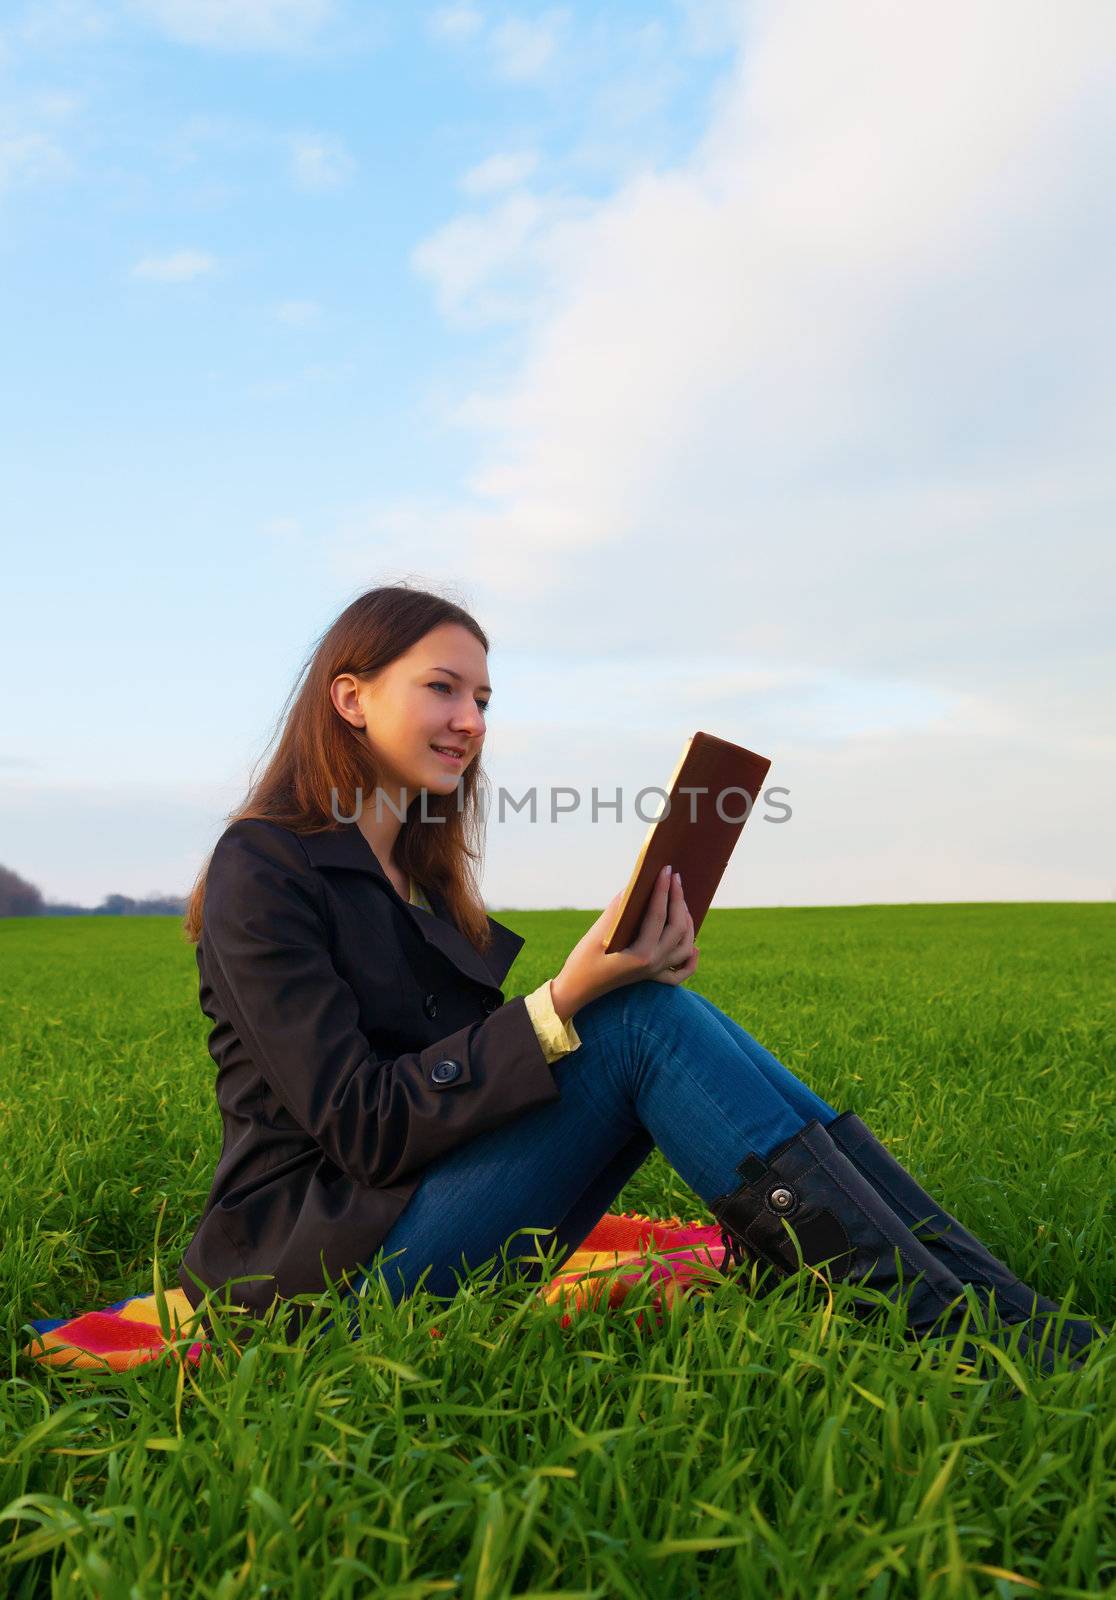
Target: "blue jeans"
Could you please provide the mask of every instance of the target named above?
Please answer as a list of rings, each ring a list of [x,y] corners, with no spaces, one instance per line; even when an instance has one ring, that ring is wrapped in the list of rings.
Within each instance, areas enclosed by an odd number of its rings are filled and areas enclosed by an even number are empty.
[[[581,1046],[552,1064],[561,1097],[456,1148],[424,1170],[417,1189],[379,1248],[383,1256],[402,1251],[380,1267],[394,1303],[412,1292],[424,1272],[424,1290],[452,1300],[466,1271],[503,1255],[506,1262],[527,1254],[537,1259],[522,1275],[538,1277],[540,1247],[563,1261],[578,1247],[655,1146],[706,1205],[742,1182],[735,1169],[749,1152],[764,1156],[815,1117],[825,1126],[838,1114],[712,1002],[695,991],[646,980],[613,991],[578,1010],[574,1019]],[[528,1233],[512,1238],[518,1229],[547,1230],[543,1239]]]

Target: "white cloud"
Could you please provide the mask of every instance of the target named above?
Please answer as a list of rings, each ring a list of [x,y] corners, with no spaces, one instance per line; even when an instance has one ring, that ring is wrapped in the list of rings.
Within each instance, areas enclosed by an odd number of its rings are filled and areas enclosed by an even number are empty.
[[[310,130],[283,131],[267,123],[229,115],[196,114],[184,119],[166,139],[164,147],[167,159],[176,170],[198,168],[212,172],[218,184],[228,187],[229,175],[243,175],[241,183],[248,184],[258,163],[279,160],[293,185],[306,192],[326,192],[344,186],[356,170],[356,162],[340,137]]]
[[[0,115],[0,195],[10,190],[35,188],[42,184],[64,180],[74,176],[77,169],[67,145],[67,125],[75,118],[83,103],[80,97],[69,91],[45,89],[16,100],[10,99]]]
[[[682,13],[684,25],[684,44],[697,55],[730,49],[740,41],[744,11],[739,0],[673,0]]]
[[[307,45],[335,13],[334,0],[130,0],[131,10],[175,42],[231,50],[254,49],[288,51]]]
[[[564,227],[585,216],[592,207],[579,197],[540,197],[523,188],[501,199],[484,213],[468,213],[452,220],[416,246],[411,255],[412,267],[430,282],[442,314],[464,327],[478,327],[492,322],[522,320],[533,315],[552,273],[556,242]]]
[[[695,499],[704,527],[686,537],[714,553],[743,513],[807,542],[826,572],[841,567],[829,530],[859,526],[858,547],[874,554],[877,582],[896,541],[907,554],[952,543],[972,562],[972,536],[992,519],[1016,523],[1037,492],[1048,505],[1080,481],[1079,464],[1036,466],[1031,439],[1006,471],[993,470],[992,451],[962,466],[943,436],[966,407],[972,428],[1026,429],[1013,384],[997,399],[1019,328],[1035,341],[1034,292],[1054,306],[1075,307],[1060,278],[1068,270],[1094,298],[1106,294],[1104,265],[1063,245],[1064,227],[1089,225],[1089,193],[1070,181],[1103,120],[1092,37],[1042,25],[1016,36],[1000,96],[989,96],[987,64],[1002,46],[1002,12],[969,29],[969,49],[959,60],[949,10],[915,16],[861,7],[876,24],[871,51],[835,17],[825,30],[796,6],[769,11],[697,156],[681,171],[644,175],[612,199],[574,213],[519,194],[487,213],[461,215],[413,253],[448,315],[467,312],[509,282],[548,280],[550,295],[537,299],[526,361],[504,388],[467,397],[457,415],[493,441],[474,478],[513,520],[521,499],[550,506],[574,499],[614,546],[655,527],[636,488],[653,462],[656,485]],[[1067,378],[1103,384],[1103,338],[1088,340],[1088,372],[1067,352]],[[733,565],[758,563],[746,546],[728,552]],[[974,381],[986,391],[987,412],[974,414]],[[1055,401],[1044,388],[1029,411]],[[867,467],[853,482],[854,450]]]
[[[465,3],[440,7],[430,14],[427,20],[427,28],[431,35],[438,39],[454,42],[474,37],[483,27],[483,14],[476,8]]]
[[[496,153],[469,169],[460,180],[461,190],[471,196],[481,196],[517,186],[525,181],[536,168],[538,161],[537,153],[531,150]]]
[[[48,90],[41,91],[32,98],[31,104],[44,119],[55,123],[69,121],[82,107],[84,103],[82,97],[65,90]]]
[[[73,170],[72,162],[66,152],[55,140],[40,132],[28,132],[23,134],[0,135],[0,194],[18,187],[31,187],[70,176]]]
[[[298,327],[310,325],[320,320],[322,308],[318,302],[311,300],[288,299],[281,302],[275,307],[275,315],[278,320],[286,325]]]
[[[162,256],[148,256],[143,258],[132,267],[130,276],[151,281],[169,283],[187,282],[215,271],[216,261],[212,255],[194,250],[182,250]]]
[[[19,18],[18,29],[20,40],[34,47],[67,46],[105,37],[114,28],[116,20],[99,0],[34,0]]]
[[[557,48],[559,37],[569,20],[570,14],[566,8],[555,8],[531,17],[512,17],[491,28],[487,40],[494,72],[500,77],[513,82],[529,81],[538,77],[549,64]]]
[[[605,706],[642,661],[735,659],[741,671],[804,672],[833,689],[812,720],[768,718],[751,701],[730,712],[695,686],[682,704],[647,694],[659,752],[717,710],[713,730],[759,748],[758,727],[809,802],[811,822],[797,834],[798,878],[773,854],[763,883],[770,901],[1000,896],[1013,884],[1086,897],[1111,894],[1109,797],[1116,781],[1112,704],[1115,481],[1109,446],[1116,418],[1116,334],[1110,312],[1116,235],[1103,184],[1116,140],[1116,12],[1102,7],[1050,8],[1039,0],[913,8],[856,0],[835,9],[783,0],[749,8],[746,40],[691,157],[663,170],[645,169],[604,201],[519,193],[453,218],[416,248],[412,260],[454,322],[521,315],[523,352],[502,381],[465,393],[451,418],[476,434],[475,462],[457,499],[363,508],[364,541],[338,536],[338,571],[367,577],[369,548],[405,559],[417,536],[471,576],[481,617],[511,653],[537,650],[539,617],[560,615],[564,662],[609,643],[617,669],[595,680]],[[874,784],[882,800],[867,819],[849,801]],[[567,700],[558,680],[546,693],[547,718]],[[855,720],[868,692],[880,701],[867,724]]]
[[[270,129],[244,118],[212,113],[194,113],[184,119],[165,139],[165,148],[175,168],[196,165],[204,152],[215,150],[224,164],[231,156],[265,150],[281,141],[285,153],[287,144]]]
[[[341,139],[335,137],[313,133],[296,135],[291,138],[291,174],[296,186],[307,191],[326,191],[341,187],[348,181],[355,169],[355,163]]]

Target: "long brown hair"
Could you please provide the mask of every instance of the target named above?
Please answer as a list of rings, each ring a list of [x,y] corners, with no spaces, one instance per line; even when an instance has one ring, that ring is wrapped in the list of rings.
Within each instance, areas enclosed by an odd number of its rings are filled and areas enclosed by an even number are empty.
[[[403,583],[372,588],[348,605],[314,645],[280,714],[269,746],[279,734],[278,745],[259,778],[252,777],[242,806],[226,818],[226,827],[241,819],[269,819],[297,833],[317,832],[335,825],[334,811],[347,818],[356,815],[356,790],[374,794],[378,780],[374,757],[359,731],[338,714],[329,694],[332,681],[343,672],[364,680],[383,669],[440,624],[451,622],[468,629],[488,652],[489,640],[474,618],[452,600]],[[460,790],[445,796],[426,791],[425,818],[444,817],[442,825],[424,826],[417,799],[408,806],[397,844],[398,864],[425,888],[439,888],[457,927],[480,951],[487,949],[492,936],[474,868],[482,856],[483,826],[478,794],[488,784],[478,755],[464,771]],[[186,940],[195,944],[201,935],[205,887],[212,851],[200,871],[188,901],[183,923]]]

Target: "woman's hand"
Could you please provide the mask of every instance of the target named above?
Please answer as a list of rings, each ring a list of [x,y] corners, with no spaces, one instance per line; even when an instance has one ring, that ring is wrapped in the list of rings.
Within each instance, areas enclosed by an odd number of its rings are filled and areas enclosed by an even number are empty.
[[[677,987],[696,970],[698,955],[692,918],[686,906],[680,878],[666,866],[657,879],[636,940],[627,949],[606,954],[604,946],[624,891],[617,894],[568,956],[558,976],[550,984],[556,1012],[564,1022],[592,1000],[621,987],[648,979]]]

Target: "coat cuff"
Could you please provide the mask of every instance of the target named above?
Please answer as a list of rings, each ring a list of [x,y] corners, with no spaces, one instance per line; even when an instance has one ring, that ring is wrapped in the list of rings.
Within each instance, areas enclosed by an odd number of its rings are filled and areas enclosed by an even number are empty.
[[[554,1007],[549,980],[547,981],[525,998],[526,1007],[545,1055],[548,1062],[554,1061],[580,1046],[581,1041],[574,1027],[572,1018],[563,1024]]]

